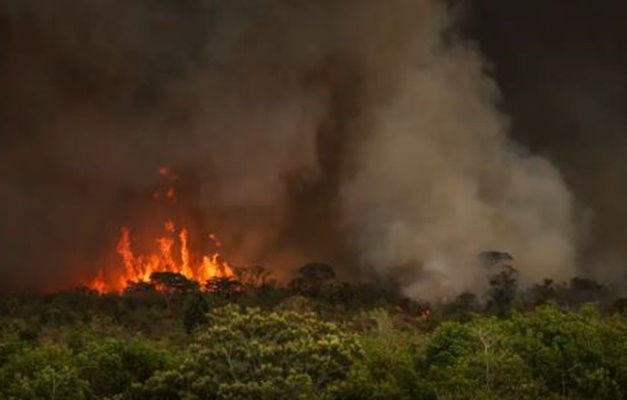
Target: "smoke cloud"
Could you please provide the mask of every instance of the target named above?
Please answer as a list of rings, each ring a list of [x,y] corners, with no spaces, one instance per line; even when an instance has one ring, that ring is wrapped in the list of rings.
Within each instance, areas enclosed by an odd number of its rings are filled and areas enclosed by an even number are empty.
[[[280,277],[307,260],[331,262],[345,278],[374,273],[397,279],[408,295],[418,298],[448,296],[483,285],[484,272],[474,264],[476,254],[487,249],[512,252],[524,281],[546,277],[565,278],[575,273],[576,230],[572,197],[558,171],[546,159],[531,154],[508,138],[509,120],[500,110],[500,94],[479,49],[458,30],[456,14],[443,2],[432,0],[235,1],[231,0],[136,1],[67,0],[50,5],[5,1],[0,11],[8,57],[0,64],[0,78],[6,100],[0,107],[2,183],[2,284],[6,290],[51,288],[83,282],[112,257],[118,226],[131,220],[142,220],[161,165],[171,166],[181,177],[191,220],[221,235],[228,258],[236,263],[263,263]]]
[[[537,153],[543,154],[559,169],[575,196],[580,221],[585,221],[585,240],[580,241],[577,255],[584,274],[625,287],[625,261],[627,257],[623,233],[627,218],[624,205],[627,200],[627,192],[624,178],[627,162],[624,156],[627,146],[627,122],[623,110],[627,97],[627,79],[625,73],[627,66],[627,32],[622,18],[627,12],[627,3],[616,0],[608,0],[593,4],[584,0],[572,0],[566,8],[560,0],[539,1],[515,0],[506,3],[493,0],[477,0],[469,10],[468,33],[480,42],[483,51],[496,67],[494,77],[503,91],[503,105],[512,119],[511,136]]]

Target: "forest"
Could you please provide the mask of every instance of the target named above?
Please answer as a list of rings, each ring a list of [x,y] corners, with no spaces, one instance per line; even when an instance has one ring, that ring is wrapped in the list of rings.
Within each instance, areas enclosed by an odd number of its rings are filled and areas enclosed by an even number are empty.
[[[487,253],[488,261],[499,264],[489,271],[485,294],[464,293],[448,301],[429,303],[406,299],[392,283],[378,281],[354,283],[339,282],[331,266],[321,263],[308,263],[296,271],[292,280],[282,285],[260,266],[237,268],[235,277],[215,278],[201,285],[176,273],[154,273],[150,281],[132,284],[124,293],[102,294],[84,287],[47,295],[11,296],[2,297],[0,328],[0,399],[108,399],[112,400],[271,399],[615,399],[627,398],[627,300],[616,297],[608,288],[592,280],[575,278],[565,284],[548,280],[525,288],[518,284],[517,270],[499,253]]]

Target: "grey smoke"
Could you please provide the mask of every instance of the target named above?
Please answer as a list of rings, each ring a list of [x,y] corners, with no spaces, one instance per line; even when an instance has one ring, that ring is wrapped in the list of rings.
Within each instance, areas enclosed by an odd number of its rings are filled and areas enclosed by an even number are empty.
[[[365,262],[387,274],[393,266],[414,265],[406,286],[408,293],[415,296],[449,295],[481,284],[485,272],[473,267],[473,256],[483,249],[502,249],[516,255],[522,278],[528,282],[548,276],[560,279],[575,273],[575,231],[571,196],[557,171],[547,160],[527,153],[507,139],[508,121],[497,109],[499,91],[486,74],[484,61],[475,47],[464,41],[444,41],[441,34],[432,34],[418,45],[409,47],[398,75],[399,83],[394,98],[376,108],[372,136],[361,147],[357,177],[343,188],[346,220],[352,231],[356,233]],[[446,31],[450,22],[436,4],[427,4],[430,20],[443,21],[432,29],[439,33]]]
[[[514,0],[504,2],[496,0],[474,0],[471,6],[471,17],[467,23],[468,34],[480,42],[484,53],[496,66],[494,76],[503,92],[503,105],[512,120],[511,136],[535,152],[543,154],[559,169],[576,199],[579,218],[585,222],[585,239],[580,241],[577,257],[583,274],[624,287],[626,251],[623,232],[627,219],[624,205],[627,198],[625,181],[627,138],[627,120],[623,111],[627,96],[627,30],[623,21],[627,11],[627,3],[617,0],[594,3],[584,0],[572,0],[565,6],[561,0],[538,1]]]

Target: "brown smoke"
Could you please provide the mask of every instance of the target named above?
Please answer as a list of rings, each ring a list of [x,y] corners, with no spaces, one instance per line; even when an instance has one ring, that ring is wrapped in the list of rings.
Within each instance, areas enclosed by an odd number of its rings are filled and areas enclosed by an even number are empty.
[[[133,201],[154,183],[157,166],[167,164],[195,183],[193,204],[221,236],[234,262],[260,262],[281,273],[310,260],[327,261],[351,277],[357,270],[398,277],[409,295],[417,297],[447,296],[481,284],[484,273],[473,264],[478,252],[495,249],[514,253],[523,279],[563,278],[574,272],[574,232],[571,197],[558,172],[544,159],[529,154],[507,139],[508,119],[498,110],[499,90],[486,73],[486,66],[478,49],[455,33],[455,18],[443,2],[433,0],[209,1],[113,2],[66,0],[63,7],[33,7],[10,1],[1,14],[9,21],[8,46],[13,59],[3,64],[2,75],[15,102],[1,108],[7,193],[2,209],[11,210],[1,236],[9,238],[6,270],[39,271],[38,286],[54,277],[60,283],[96,266],[118,225],[136,210]],[[33,274],[8,273],[9,280],[23,286]]]

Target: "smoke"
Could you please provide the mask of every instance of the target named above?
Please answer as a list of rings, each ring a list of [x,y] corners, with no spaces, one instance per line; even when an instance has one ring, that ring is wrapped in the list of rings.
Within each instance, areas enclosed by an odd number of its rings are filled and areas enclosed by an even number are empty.
[[[624,72],[627,67],[627,34],[622,17],[627,11],[627,4],[621,1],[609,0],[593,4],[584,0],[572,0],[566,8],[560,0],[538,1],[514,0],[506,3],[492,0],[473,1],[472,14],[468,22],[469,33],[479,41],[485,54],[496,66],[495,77],[504,94],[504,105],[512,120],[511,136],[551,160],[563,175],[578,202],[577,209],[586,221],[586,239],[578,249],[578,257],[584,274],[624,286],[626,253],[623,233],[627,218],[624,205],[627,200],[624,175],[627,165],[624,155],[627,148],[627,123],[622,106],[627,100],[627,79]]]
[[[331,262],[344,277],[373,272],[399,280],[409,295],[416,297],[446,296],[481,286],[484,272],[473,264],[477,252],[502,249],[515,255],[524,280],[574,274],[575,231],[572,199],[557,170],[545,159],[530,154],[508,139],[508,118],[499,111],[500,94],[477,47],[457,32],[455,14],[442,2],[434,0],[264,1],[203,0],[122,2],[66,0],[53,6],[9,1],[0,6],[9,57],[0,67],[0,79],[11,101],[0,106],[3,184],[3,283],[6,288],[42,288],[84,282],[113,250],[117,228],[124,222],[144,216],[142,199],[156,183],[158,166],[169,165],[187,182],[189,205],[197,219],[221,235],[229,259],[236,263],[259,262],[281,275],[309,260]]]
[[[434,5],[430,19],[443,21],[421,46],[410,46],[398,75],[399,83],[393,97],[374,110],[372,134],[359,150],[359,168],[354,179],[343,188],[344,212],[350,231],[356,233],[364,262],[384,273],[395,273],[394,266],[406,276],[407,292],[414,296],[448,295],[480,285],[486,274],[473,264],[473,257],[483,249],[505,250],[516,255],[522,279],[528,282],[546,277],[561,278],[575,273],[575,245],[572,198],[559,174],[547,160],[529,154],[507,139],[508,121],[498,109],[499,90],[487,75],[484,61],[474,45],[458,38],[446,41],[440,33],[449,28],[451,21],[438,13],[443,11]]]

